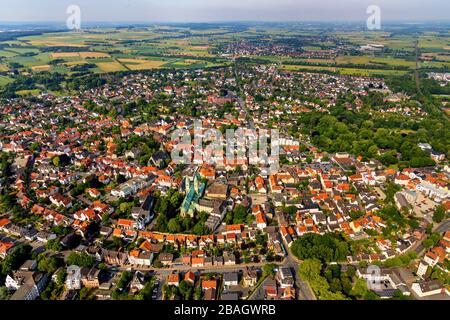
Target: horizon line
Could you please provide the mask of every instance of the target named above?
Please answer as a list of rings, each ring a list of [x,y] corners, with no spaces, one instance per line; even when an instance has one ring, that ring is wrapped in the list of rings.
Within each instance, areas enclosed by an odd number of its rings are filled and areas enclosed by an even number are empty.
[[[321,20],[313,19],[311,20],[288,20],[284,21],[280,20],[209,20],[187,21],[172,21],[168,20],[152,21],[146,21],[138,20],[134,21],[120,20],[115,21],[113,20],[87,20],[81,23],[97,23],[120,24],[126,23],[143,24],[187,24],[185,23],[194,24],[200,24],[209,23],[213,24],[224,23],[363,23],[367,21],[365,19],[361,20]],[[450,18],[448,19],[439,19],[407,20],[385,19],[383,23],[400,23],[404,24],[419,23],[450,23]],[[32,20],[30,21],[0,21],[0,25],[11,24],[44,24],[48,23],[57,24],[65,24],[66,20]]]

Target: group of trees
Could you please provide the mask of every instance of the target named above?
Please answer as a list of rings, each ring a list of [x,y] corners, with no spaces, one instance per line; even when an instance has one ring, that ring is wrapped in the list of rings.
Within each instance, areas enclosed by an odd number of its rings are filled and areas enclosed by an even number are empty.
[[[449,215],[446,211],[445,207],[442,205],[440,205],[436,207],[432,218],[434,222],[439,223],[441,222],[449,216]]]
[[[339,234],[328,233],[323,235],[311,233],[309,233],[293,241],[291,248],[292,253],[299,259],[316,259],[323,262],[344,261],[349,254],[350,256],[350,247],[343,237]]]
[[[82,253],[72,252],[68,255],[67,260],[67,264],[70,265],[76,265],[80,267],[92,267],[95,263],[95,259],[91,256],[88,254],[84,252]]]
[[[152,136],[146,137],[140,137],[137,135],[132,135],[126,139],[116,139],[115,143],[117,146],[117,151],[116,149],[117,154],[122,155],[126,151],[128,151],[134,148],[138,148],[140,153],[137,159],[141,165],[147,165],[149,160],[156,151],[160,149],[160,145]],[[114,134],[114,128],[113,131]]]
[[[0,289],[0,301],[3,300],[9,300],[9,298],[10,298],[12,294],[11,293],[8,289],[7,287],[3,286],[1,286]]]
[[[321,275],[322,269],[322,263],[317,259],[306,259],[300,264],[299,269],[299,275],[309,283],[316,296],[321,300],[343,300],[347,298],[340,292],[335,293],[330,290],[330,286],[326,278]]]
[[[147,279],[143,289],[133,298],[136,300],[152,300],[153,291],[155,287],[155,279],[154,277],[150,277],[150,279]]]
[[[204,212],[196,212],[193,218],[189,217],[182,217],[178,214],[180,206],[183,200],[183,195],[179,192],[171,188],[164,196],[154,195],[157,199],[155,206],[155,211],[158,215],[154,228],[156,230],[162,232],[178,233],[187,232],[198,235],[210,234],[210,230],[204,225],[208,217],[208,214]]]
[[[388,268],[395,267],[405,267],[409,265],[413,260],[417,258],[417,254],[415,251],[411,251],[393,258],[388,259],[384,262],[384,266]]]
[[[434,279],[439,281],[445,286],[446,286],[450,285],[450,275],[442,269],[435,266],[435,267],[427,269],[427,277],[428,275],[430,279]],[[447,264],[448,262],[450,260],[447,260]]]
[[[424,247],[424,248],[428,249],[433,247],[438,243],[441,238],[441,234],[436,232],[431,234],[430,234],[428,238],[423,241],[422,243]]]
[[[59,73],[41,72],[39,73],[35,73],[33,77],[22,75],[16,75],[13,82],[7,84],[0,92],[0,97],[5,98],[14,98],[18,97],[16,91],[24,90],[41,89],[45,89],[51,91],[58,91],[62,89],[61,84],[65,80],[65,76]]]
[[[198,235],[204,235],[209,234],[212,232],[204,225],[209,215],[205,212],[196,212],[193,218],[189,217],[184,217],[178,216],[169,220],[167,226],[169,232],[173,233],[177,233],[184,232],[193,234]]]
[[[272,263],[268,263],[263,266],[263,276],[267,276],[274,277],[276,274],[276,265]]]
[[[417,92],[417,88],[415,80],[409,76],[404,76],[400,77],[392,77],[387,79],[387,83],[389,87],[393,90],[397,92],[404,92],[409,95],[415,95]],[[428,95],[435,94],[440,95],[438,94],[446,95],[450,94],[450,86],[441,86],[437,80],[426,78],[426,74],[421,80],[421,87],[422,95]]]
[[[40,297],[43,300],[58,300],[61,295],[64,291],[64,283],[66,276],[66,271],[62,268],[58,273],[56,278],[56,282],[50,281],[47,286],[41,294]]]
[[[366,280],[357,278],[355,268],[352,266],[348,266],[344,272],[339,264],[331,265],[324,267],[322,263],[316,259],[306,259],[299,265],[299,275],[309,283],[316,296],[321,300],[336,300],[359,299],[372,300],[380,298],[374,292],[370,291],[367,285]]]
[[[9,154],[5,152],[0,152],[0,178],[6,177],[9,176],[10,171],[9,170],[10,167],[9,167],[12,163],[13,159],[10,154]]]
[[[32,248],[29,244],[20,244],[15,247],[12,250],[3,260],[0,264],[0,285],[4,280],[8,273],[19,268],[30,256]]]
[[[175,189],[169,189],[165,195],[163,196],[157,193],[154,194],[157,200],[154,209],[158,216],[155,224],[154,229],[163,232],[169,232],[168,224],[171,219],[176,218],[177,212],[183,200],[183,195]]]
[[[70,164],[71,160],[70,157],[64,154],[65,155],[57,156],[53,157],[52,160],[52,164],[56,167],[62,166],[66,166]]]
[[[112,298],[115,300],[152,300],[153,291],[155,287],[156,282],[155,281],[155,277],[146,274],[144,279],[145,283],[143,289],[138,293],[134,295],[129,293],[129,289],[130,283],[132,279],[132,273],[127,271],[123,271],[121,275],[117,283],[117,284],[112,293]]]
[[[131,300],[131,296],[128,293],[128,288],[129,284],[132,279],[132,274],[127,271],[123,271],[121,275],[117,283],[117,284],[112,293],[112,298],[115,300]]]
[[[377,215],[381,217],[385,221],[387,226],[383,228],[382,232],[385,237],[389,237],[390,235],[394,236],[395,232],[402,228],[406,227],[407,225],[411,225],[416,226],[416,220],[412,218],[409,219],[406,215],[401,212],[393,205],[389,204],[377,212]]]
[[[182,280],[179,285],[178,287],[174,286],[169,286],[167,285],[163,287],[163,293],[165,298],[168,299],[173,298],[171,297],[176,297],[182,300],[192,300],[195,292],[193,286],[188,282],[184,280]]]
[[[38,270],[42,272],[52,274],[59,268],[63,266],[64,266],[64,261],[61,257],[54,255],[39,254],[37,258],[38,265],[37,266]]]
[[[251,224],[255,219],[254,215],[248,212],[247,208],[245,206],[241,205],[237,205],[234,209],[233,211],[227,213],[224,220],[226,224]]]
[[[330,109],[331,115],[325,115],[319,112],[311,112],[303,114],[298,118],[299,124],[298,130],[306,134],[311,134],[313,144],[330,153],[346,151],[356,155],[360,155],[365,159],[377,159],[387,166],[397,164],[401,167],[422,167],[436,164],[428,153],[422,150],[416,145],[420,142],[429,142],[436,151],[447,153],[450,147],[448,140],[450,134],[445,117],[442,113],[416,120],[410,117],[395,114],[385,115],[378,115],[371,110],[365,110],[357,112],[346,109],[341,103]]]

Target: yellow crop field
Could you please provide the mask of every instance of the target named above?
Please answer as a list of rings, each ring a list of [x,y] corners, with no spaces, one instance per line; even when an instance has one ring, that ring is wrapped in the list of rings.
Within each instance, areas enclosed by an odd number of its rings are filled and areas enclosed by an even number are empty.
[[[109,54],[102,52],[56,52],[51,54],[52,59],[53,58],[64,58],[71,57],[90,58],[109,58],[110,56]]]
[[[37,66],[33,66],[32,69],[34,71],[47,71],[51,69],[51,66],[49,65],[41,65]]]
[[[133,59],[119,59],[117,60],[124,64],[131,70],[142,70],[147,69],[158,68],[167,63],[165,61],[157,60],[153,60]]]
[[[102,52],[79,52],[79,56],[82,58],[109,58],[110,56],[109,54]]]
[[[31,40],[30,39],[29,43],[34,46],[57,46],[76,47],[85,47],[86,45],[82,43],[76,43],[64,42],[55,40],[47,39],[43,40],[39,39],[33,40],[35,39]]]
[[[79,56],[78,52],[53,52],[55,53],[51,53],[51,57],[54,58],[60,58],[73,57],[77,57]]]
[[[103,71],[106,72],[108,72],[123,71],[124,69],[122,65],[120,63],[116,62],[99,62],[95,64]]]

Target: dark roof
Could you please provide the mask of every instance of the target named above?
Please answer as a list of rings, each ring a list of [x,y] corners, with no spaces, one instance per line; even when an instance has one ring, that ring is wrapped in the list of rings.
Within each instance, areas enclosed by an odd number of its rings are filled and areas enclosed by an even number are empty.
[[[161,161],[166,159],[167,157],[168,159],[168,154],[164,151],[160,150],[156,152],[152,155],[152,159],[155,161]]]
[[[238,292],[226,292],[221,295],[221,300],[226,300],[230,301],[233,300],[238,300],[240,295]]]
[[[154,198],[150,195],[149,194],[142,205],[142,209],[145,210],[151,210],[153,206],[154,202]]]
[[[238,282],[239,278],[238,273],[236,272],[231,272],[229,273],[225,273],[224,276],[224,281],[227,282],[236,282],[234,281]]]

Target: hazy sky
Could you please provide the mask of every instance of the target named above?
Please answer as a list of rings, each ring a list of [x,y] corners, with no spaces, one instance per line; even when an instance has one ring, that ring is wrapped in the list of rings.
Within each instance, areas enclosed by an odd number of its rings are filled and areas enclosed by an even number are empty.
[[[450,20],[450,0],[0,0],[0,22],[59,21],[63,22],[67,19],[66,9],[68,5],[75,4],[81,8],[82,22],[97,21],[176,22],[195,22],[244,20],[257,21],[340,21],[344,20],[363,21],[367,19],[366,9],[370,4],[378,5],[381,9],[381,18],[386,21],[391,20],[415,21],[422,20]]]

